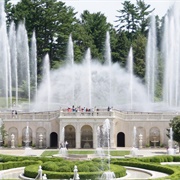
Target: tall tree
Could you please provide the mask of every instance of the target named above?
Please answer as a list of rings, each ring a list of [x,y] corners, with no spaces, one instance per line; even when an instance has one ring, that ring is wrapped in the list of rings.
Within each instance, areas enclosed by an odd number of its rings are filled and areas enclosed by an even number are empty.
[[[91,39],[92,40],[91,47],[90,46],[92,53],[92,57],[94,57],[102,59],[103,57],[104,45],[103,47],[105,40],[106,36],[106,32],[109,30],[111,25],[106,21],[106,18],[103,13],[102,15],[100,12],[94,13],[91,14],[90,12],[86,10],[86,11],[83,12],[83,14],[81,14],[81,23],[87,33],[87,34]]]
[[[116,30],[112,27],[111,28],[109,32],[110,32],[110,40],[111,50],[112,62],[116,63],[115,62],[121,63],[119,62],[121,62],[121,58],[123,57],[121,53],[124,48],[124,46],[121,46],[121,42],[122,42],[122,44],[124,39],[120,37]],[[126,45],[126,42],[125,43]]]
[[[136,40],[135,38],[132,44],[133,45],[134,63],[134,73],[139,77],[142,79],[144,78],[145,74],[145,53],[147,41],[146,37],[142,34],[139,33],[137,37],[136,35]]]
[[[119,22],[120,23],[116,26],[119,32],[126,31],[129,33],[129,37],[131,40],[133,35],[137,30],[137,23],[138,11],[135,5],[133,4],[129,1],[125,1],[123,4],[122,2],[123,8],[122,10],[116,10],[122,15],[118,16],[115,16],[119,19],[115,22]]]
[[[180,116],[177,116],[175,117],[171,120],[169,125],[170,125],[171,128],[172,126],[173,134],[173,140],[177,142],[179,146],[180,149]]]
[[[120,13],[120,15],[115,17],[119,18],[115,21],[119,23],[116,27],[117,27],[118,31],[123,32],[121,31],[126,31],[128,32],[130,37],[134,37],[134,33],[135,35],[139,30],[142,34],[146,35],[147,33],[149,22],[149,18],[150,14],[155,10],[149,10],[150,6],[150,5],[145,4],[144,0],[136,0],[136,4],[133,4],[129,1],[124,1],[126,2],[122,3],[123,7],[123,9],[119,10],[116,11]]]
[[[121,15],[116,17],[119,19],[115,22],[119,22],[120,23],[116,26],[118,31],[121,33],[123,32],[123,36],[124,40],[125,40],[123,43],[127,42],[125,46],[129,45],[130,47],[131,43],[133,47],[134,61],[134,70],[135,74],[143,79],[145,74],[145,58],[146,40],[149,24],[149,18],[154,9],[149,11],[150,5],[145,4],[144,0],[136,0],[136,4],[133,4],[129,1],[124,1],[124,3],[122,3],[123,7],[123,9],[118,11]],[[126,59],[124,57],[121,61],[124,66],[125,64]],[[125,49],[123,46],[123,49],[124,55],[127,50],[127,46]],[[129,43],[126,39],[127,37],[130,42]]]
[[[111,50],[113,50],[112,55],[114,55],[113,61],[115,62],[119,62],[119,64],[123,67],[125,67],[127,62],[126,63],[127,59],[127,58],[130,46],[131,46],[131,42],[128,38],[128,33],[126,32],[120,32],[122,33],[118,33],[116,37],[117,38],[117,42],[114,50],[114,48]]]
[[[11,7],[11,14],[8,15],[8,18],[10,21],[13,20],[18,24],[18,22],[25,19],[25,23],[29,39],[32,35],[33,30],[35,30],[37,41],[38,62],[41,66],[41,61],[46,53],[50,53],[49,54],[51,61],[51,66],[54,64],[53,61],[59,61],[64,60],[65,54],[68,38],[73,29],[73,27],[76,22],[77,21],[75,17],[76,13],[75,13],[73,8],[65,6],[65,3],[60,1],[54,0],[23,0],[16,5]],[[38,69],[40,70],[40,65]]]
[[[85,29],[83,25],[82,26],[81,22],[78,22],[75,26],[74,31],[72,33],[72,37],[74,45],[74,55],[76,63],[78,63],[82,61],[84,54],[85,51],[90,47],[93,49],[92,47],[94,47],[93,41],[91,37]]]
[[[138,23],[140,31],[142,34],[146,35],[147,33],[148,28],[149,24],[149,17],[150,15],[154,10],[155,9],[149,10],[150,6],[151,5],[145,4],[144,0],[138,0],[136,1],[137,3],[137,8],[138,14],[137,19],[138,17]]]

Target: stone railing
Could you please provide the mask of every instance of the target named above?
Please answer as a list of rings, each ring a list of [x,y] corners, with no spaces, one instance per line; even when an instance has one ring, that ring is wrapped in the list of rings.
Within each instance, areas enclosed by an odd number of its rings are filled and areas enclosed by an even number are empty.
[[[79,112],[69,112],[66,110],[61,111],[60,113],[60,117],[65,117],[69,118],[68,117],[70,118],[75,116],[78,117],[96,117],[94,116],[99,117],[109,117],[113,116],[113,111],[108,111],[104,109],[99,109],[99,111],[95,111],[91,112],[93,111]]]
[[[22,120],[27,120],[25,121],[30,120],[51,120],[56,118],[59,117],[59,111],[50,111],[46,112],[30,112],[26,113],[24,112],[19,112],[16,114],[15,114],[8,112],[4,113],[6,112],[1,112],[0,114],[0,118],[4,120],[17,120],[15,119]]]
[[[41,112],[19,112],[16,114],[14,114],[10,112],[0,112],[0,118],[4,120],[10,121],[15,119],[25,121],[32,120],[36,121],[37,120],[52,120],[58,118],[58,117],[62,118],[74,118],[72,117],[81,118],[95,118],[93,117],[100,118],[112,118],[121,119],[125,121],[158,121],[168,121],[174,118],[175,116],[180,115],[180,114],[176,113],[158,113],[138,112],[130,112],[122,111],[114,109],[111,111],[107,111],[107,109],[101,109],[91,112],[92,111],[82,112],[69,112],[65,109],[62,110]]]
[[[174,118],[175,116],[180,115],[180,114],[176,113],[161,113],[145,112],[128,112],[124,111],[114,110],[114,116],[117,118],[124,119],[122,120],[129,121],[135,121],[133,120],[139,121],[137,120],[142,121],[142,120],[145,121],[168,121]]]
[[[19,112],[16,114],[14,114],[10,112],[0,112],[0,118],[4,120],[10,121],[15,120],[20,120],[25,121],[32,120],[36,121],[37,120],[50,120],[58,118],[58,117],[71,118],[76,116],[78,118],[82,118],[89,117],[87,118],[94,117],[92,118],[97,117],[112,117],[113,115],[113,111],[108,111],[105,109],[99,109],[99,111],[89,112],[69,112],[65,109],[63,110],[59,111],[55,111],[37,112]]]

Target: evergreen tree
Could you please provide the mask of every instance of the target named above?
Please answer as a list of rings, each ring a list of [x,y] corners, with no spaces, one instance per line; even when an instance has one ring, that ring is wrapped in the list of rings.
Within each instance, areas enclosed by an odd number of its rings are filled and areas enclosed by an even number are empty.
[[[117,41],[115,49],[113,49],[116,54],[114,56],[116,57],[114,58],[113,59],[114,62],[119,62],[119,64],[123,67],[125,67],[127,63],[127,59],[129,50],[131,45],[131,41],[129,41],[128,37],[127,33],[128,34],[127,32],[120,32],[122,33],[118,33],[117,36]]]
[[[145,55],[147,40],[144,36],[145,35],[139,34],[135,40],[133,42],[133,48],[134,64],[134,73],[139,77],[142,79],[144,78],[145,74]]]
[[[87,10],[82,13],[84,14],[81,14],[81,23],[87,33],[87,34],[91,39],[90,46],[92,54],[92,57],[96,58],[103,59],[104,47],[105,40],[106,36],[106,32],[109,31],[110,27],[110,24],[106,22],[106,18],[103,13],[102,15],[100,12],[96,13],[92,13],[92,14],[88,11]]]
[[[23,0],[16,5],[12,5],[8,10],[12,11],[8,15],[8,20],[10,21],[14,20],[17,26],[20,21],[25,19],[25,23],[28,34],[29,40],[32,36],[33,31],[34,29],[36,34],[37,40],[38,64],[40,71],[40,67],[42,60],[46,53],[48,53],[50,57],[51,62],[51,66],[55,64],[54,61],[59,62],[65,59],[66,49],[68,38],[73,29],[74,25],[77,21],[75,17],[76,13],[75,13],[73,8],[65,6],[65,3],[60,1],[54,0]]]
[[[129,1],[125,1],[123,4],[122,2],[123,8],[122,10],[118,10],[116,11],[120,13],[120,16],[115,16],[119,19],[115,22],[119,22],[120,23],[116,26],[119,32],[126,31],[128,32],[129,39],[134,40],[132,39],[134,34],[137,30],[138,26],[138,10],[134,4],[133,4]]]
[[[151,5],[145,4],[144,0],[138,0],[136,1],[137,3],[137,8],[138,14],[137,18],[140,31],[142,34],[147,35],[147,32],[149,24],[149,20],[150,14],[155,10],[153,9],[154,10],[149,10],[150,6]]]
[[[179,146],[180,149],[180,116],[177,116],[175,117],[171,120],[169,125],[170,125],[171,128],[172,126],[173,136],[173,140],[177,142]]]

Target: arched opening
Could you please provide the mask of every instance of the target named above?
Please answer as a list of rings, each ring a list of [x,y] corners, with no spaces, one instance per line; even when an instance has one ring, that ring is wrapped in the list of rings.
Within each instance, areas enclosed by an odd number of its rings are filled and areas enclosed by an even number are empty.
[[[41,148],[45,148],[46,146],[46,129],[42,127],[39,127],[36,132],[36,147]]]
[[[117,147],[125,147],[125,134],[123,132],[119,132],[117,135]]]
[[[11,146],[17,147],[18,145],[18,137],[19,139],[18,135],[18,131],[16,127],[11,127],[8,131],[8,148],[10,146],[11,148]],[[12,143],[12,137],[13,137],[14,142],[13,145],[12,145],[11,141]],[[2,147],[1,141],[0,144]],[[15,135],[13,136],[11,135]]]
[[[52,132],[50,135],[50,147],[53,148],[57,148],[58,146],[58,138],[56,137],[58,137],[57,134],[58,133]]]
[[[138,147],[140,147],[140,136],[141,134],[142,146],[143,147],[147,146],[146,145],[146,131],[144,127],[137,127],[137,138],[138,142],[137,143]]]
[[[75,148],[76,146],[76,141],[75,136],[76,132],[75,134],[75,128],[71,125],[67,125],[65,128],[65,141],[69,142],[68,143],[69,148]]]
[[[32,130],[29,126],[25,126],[27,127],[23,128],[22,133],[22,146],[23,146],[27,147],[32,146]]]
[[[82,127],[81,132],[81,148],[93,148],[93,134],[91,126],[87,125],[86,125]]]
[[[150,146],[157,147],[155,146],[160,146],[160,132],[159,128],[155,127],[153,127],[150,129],[149,136],[150,142]]]

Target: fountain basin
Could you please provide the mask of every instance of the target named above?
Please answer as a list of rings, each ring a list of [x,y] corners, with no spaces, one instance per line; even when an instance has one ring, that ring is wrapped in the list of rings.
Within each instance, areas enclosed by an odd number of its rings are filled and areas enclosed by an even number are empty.
[[[32,156],[32,148],[28,147],[25,147],[25,150],[24,155],[27,156]]]
[[[20,174],[24,171],[24,167],[19,167],[21,168],[16,168],[4,170],[0,171],[0,179],[18,179]]]
[[[124,157],[126,158],[139,157],[143,157],[143,155],[139,154],[139,149],[134,147],[131,149],[131,150],[129,155],[125,155]]]
[[[125,167],[127,170],[127,175],[125,177],[117,178],[115,179],[118,180],[124,179],[122,180],[129,179],[135,179],[133,178],[140,179],[144,179],[155,178],[159,178],[168,176],[168,174],[158,172],[154,171],[148,170],[132,167]],[[1,178],[12,179],[16,179],[20,178],[25,180],[31,180],[34,178],[30,178],[26,177],[23,175],[24,167],[20,167],[22,168],[17,168],[11,169],[0,171],[0,176]],[[180,163],[179,162],[175,163],[173,161],[172,164],[174,164],[179,165]],[[167,162],[163,163],[160,164],[171,164],[172,163]]]
[[[82,160],[80,159],[85,160],[87,160],[95,158],[99,158],[104,157],[102,158],[107,158],[107,155],[100,156],[96,154],[83,154],[85,155],[81,154],[67,154],[66,156],[62,154],[56,154],[52,156],[55,157],[61,157],[67,159],[72,159],[79,160],[77,159]]]
[[[125,159],[126,158],[139,157],[144,157],[144,155],[141,155],[139,154],[135,156],[132,156],[131,154],[129,155],[124,155]]]
[[[140,179],[142,180],[147,179],[160,178],[168,176],[168,174],[155,171],[145,169],[133,167],[125,166],[127,174],[125,177],[117,178],[118,180],[123,179],[123,180],[128,179]]]

